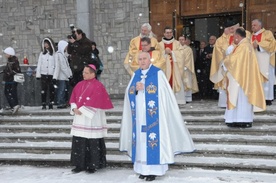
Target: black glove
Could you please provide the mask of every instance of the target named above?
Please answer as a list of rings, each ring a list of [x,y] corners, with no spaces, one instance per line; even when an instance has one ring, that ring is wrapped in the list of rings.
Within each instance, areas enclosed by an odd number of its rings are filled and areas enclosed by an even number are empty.
[[[35,78],[38,80],[40,80],[40,78]]]
[[[56,79],[52,79],[53,86],[54,85],[56,85],[57,84],[57,80]]]

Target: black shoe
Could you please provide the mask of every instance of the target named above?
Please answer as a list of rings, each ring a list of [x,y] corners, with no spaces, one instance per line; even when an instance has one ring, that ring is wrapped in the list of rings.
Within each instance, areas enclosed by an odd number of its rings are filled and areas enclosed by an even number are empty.
[[[75,168],[71,170],[73,173],[78,173],[82,171],[83,171],[83,169],[78,167]]]
[[[268,106],[272,105],[272,101],[270,100],[266,100],[266,105]]]
[[[227,123],[225,124],[229,127],[235,127],[235,124],[233,123]]]
[[[141,174],[139,175],[139,179],[143,179],[147,176],[145,176]]]
[[[42,110],[46,110],[46,105],[44,103],[42,106]]]
[[[146,176],[146,181],[151,181],[155,180],[155,177],[157,176],[153,175],[148,175],[150,176]]]
[[[51,104],[49,104],[49,109],[53,109],[53,105]]]
[[[252,123],[239,123],[240,127],[243,128],[251,128],[252,127]]]
[[[93,168],[88,168],[86,171],[86,172],[91,173],[95,173],[96,170]]]

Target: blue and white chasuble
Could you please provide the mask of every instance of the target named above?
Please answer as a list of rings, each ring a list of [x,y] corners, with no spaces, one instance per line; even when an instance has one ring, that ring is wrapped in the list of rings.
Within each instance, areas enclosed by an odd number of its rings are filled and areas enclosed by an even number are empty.
[[[125,92],[122,121],[121,120],[120,138],[119,149],[126,152],[131,158],[134,165],[134,169],[137,173],[145,175],[163,175],[167,169],[165,166],[174,163],[174,156],[183,153],[189,153],[195,151],[195,147],[189,132],[184,123],[183,117],[180,111],[174,94],[163,71],[152,65],[148,70],[137,70],[132,77]],[[144,90],[136,91],[136,82],[140,82],[144,83]]]
[[[137,128],[136,121],[136,96],[138,91],[136,91],[136,82],[143,82],[145,87],[144,93],[145,91],[146,107],[146,125],[142,125],[141,132],[146,133],[147,139],[147,164],[152,165],[156,164],[160,164],[160,149],[159,126],[159,121],[158,98],[158,79],[156,73],[160,70],[156,67],[151,66],[148,72],[144,75],[140,69],[137,70],[130,86],[128,92],[132,114],[132,134],[133,132],[132,141],[132,162],[135,162],[136,152],[136,126]]]

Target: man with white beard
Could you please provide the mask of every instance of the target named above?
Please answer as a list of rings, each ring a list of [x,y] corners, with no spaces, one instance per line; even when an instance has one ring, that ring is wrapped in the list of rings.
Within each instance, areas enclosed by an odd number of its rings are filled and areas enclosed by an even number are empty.
[[[136,37],[131,40],[129,46],[129,50],[127,54],[124,62],[124,66],[128,73],[132,76],[132,75],[135,71],[135,70],[138,66],[138,65],[135,61],[137,57],[139,51],[142,50],[142,45],[141,38],[145,37],[149,37],[151,40],[151,47],[155,50],[159,50],[159,47],[157,39],[153,36],[155,36],[151,30],[152,28],[150,24],[149,23],[145,23],[141,26],[140,35]]]

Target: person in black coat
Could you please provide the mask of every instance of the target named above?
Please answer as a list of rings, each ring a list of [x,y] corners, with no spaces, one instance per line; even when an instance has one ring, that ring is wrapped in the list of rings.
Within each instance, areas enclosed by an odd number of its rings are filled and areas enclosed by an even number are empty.
[[[21,73],[21,71],[18,59],[15,55],[15,52],[13,48],[9,47],[4,50],[5,56],[7,59],[7,63],[3,71],[3,81],[5,85],[4,88],[4,93],[9,105],[10,105],[13,114],[17,113],[20,107],[20,105],[18,105],[17,84],[18,83],[14,81],[14,75],[17,73]]]
[[[204,49],[203,59],[202,66],[202,70],[201,70],[203,77],[202,75],[203,81],[202,81],[204,84],[202,90],[202,94],[204,98],[214,99],[218,96],[214,93],[217,92],[213,90],[213,84],[210,80],[209,78],[210,76],[210,71],[212,58],[213,48],[216,41],[216,36],[211,35],[209,39],[209,43]]]
[[[199,50],[198,48],[195,64],[195,70],[197,78],[198,85],[199,89],[199,92],[195,95],[201,99],[203,98],[203,93],[202,93],[204,85],[205,85],[205,78],[203,70],[204,70],[204,66],[203,63],[205,60],[204,48],[206,47],[206,42],[204,41],[200,41]]]
[[[99,65],[96,60],[95,60],[91,58],[92,50],[92,42],[87,38],[85,33],[80,29],[76,29],[72,32],[74,32],[74,36],[73,36],[68,39],[69,43],[67,49],[68,54],[70,55],[69,58],[70,65],[72,72],[73,75],[71,80],[70,81],[71,86],[74,87],[79,81],[83,80],[82,72],[85,66],[89,64],[91,64],[95,65],[98,70],[99,66]]]
[[[100,76],[102,72],[104,67],[102,62],[100,58],[99,57],[99,49],[98,51],[97,46],[95,42],[92,42],[92,56],[91,54],[92,59],[96,60],[99,65],[99,67],[97,71],[97,75],[96,77],[99,81],[100,77]]]

